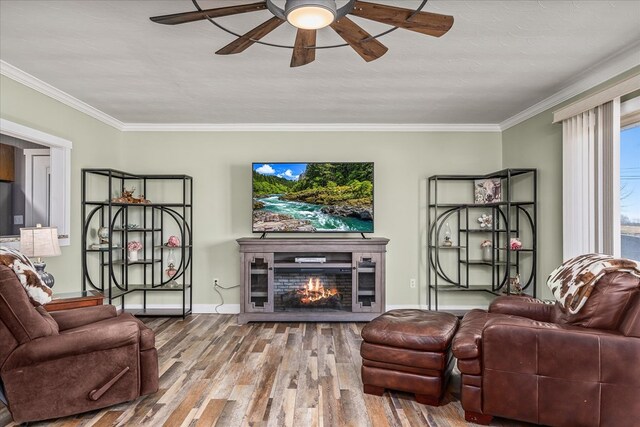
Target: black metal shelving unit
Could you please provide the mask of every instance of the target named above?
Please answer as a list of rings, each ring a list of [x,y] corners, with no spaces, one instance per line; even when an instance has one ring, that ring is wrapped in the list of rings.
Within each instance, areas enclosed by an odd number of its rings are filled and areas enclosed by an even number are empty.
[[[428,205],[427,212],[428,236],[427,301],[429,309],[439,310],[438,296],[440,292],[457,291],[481,292],[495,295],[511,293],[509,278],[519,273],[523,292],[535,296],[536,291],[537,243],[537,170],[528,168],[516,169],[506,169],[484,175],[435,175],[428,178],[427,195]],[[473,198],[474,181],[485,179],[501,179],[501,200],[493,203],[451,202],[452,194],[459,195],[462,188],[468,189],[469,198]],[[472,243],[482,238],[492,241],[491,260],[479,259]],[[451,229],[455,244],[448,246],[442,244],[443,227],[448,223],[455,224]],[[482,213],[491,215],[493,219],[491,227],[480,228],[475,219]],[[509,245],[510,238],[526,236],[522,250],[512,250]],[[486,283],[478,283],[475,276],[490,274],[491,279]],[[526,194],[525,198],[514,197],[519,190]],[[453,192],[447,185],[456,185]]]
[[[92,289],[101,291],[111,305],[119,300],[122,310],[138,316],[170,316],[185,317],[192,313],[193,301],[192,291],[193,203],[193,180],[189,175],[147,174],[135,174],[112,169],[92,169],[82,169],[82,278],[83,290]],[[149,308],[151,296],[159,293],[181,293],[181,308]],[[124,191],[135,187],[152,203],[119,203],[111,201]],[[140,241],[143,246],[141,258],[136,261],[128,260],[126,245],[133,240]],[[167,276],[165,272],[165,260],[169,250],[177,251],[174,277]],[[92,249],[92,243],[97,243],[97,231],[101,226],[108,229],[108,247]],[[127,309],[126,295],[142,294],[142,309]],[[164,245],[171,234],[179,237],[181,245],[175,248]],[[176,197],[165,203],[156,200],[178,192]],[[129,221],[139,221],[138,227],[132,228]]]

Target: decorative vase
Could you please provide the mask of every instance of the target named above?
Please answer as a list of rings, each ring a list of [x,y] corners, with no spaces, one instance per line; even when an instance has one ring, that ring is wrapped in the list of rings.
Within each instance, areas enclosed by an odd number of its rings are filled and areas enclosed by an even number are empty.
[[[450,226],[448,222],[444,224],[444,237],[442,241],[441,245],[445,247],[449,247],[453,246],[452,235],[451,227]]]
[[[167,286],[171,288],[177,287],[180,285],[172,278],[177,274],[177,270],[175,266],[176,261],[173,249],[170,249],[167,259],[168,267],[165,271],[166,275],[171,279],[168,281]]]
[[[138,251],[129,251],[128,254],[129,261],[136,262],[134,261],[138,261]]]
[[[483,261],[491,262],[493,254],[492,253],[492,247],[490,246],[485,246],[481,248],[482,250],[482,257]]]

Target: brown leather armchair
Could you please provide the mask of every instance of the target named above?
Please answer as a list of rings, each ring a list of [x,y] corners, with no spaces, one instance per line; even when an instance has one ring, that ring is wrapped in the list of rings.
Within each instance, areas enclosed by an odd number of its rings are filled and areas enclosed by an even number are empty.
[[[48,313],[41,307],[33,307],[26,292],[11,269],[0,264],[0,391],[4,388],[5,400],[15,422],[20,423],[61,417],[97,409],[127,401],[158,391],[158,364],[154,332],[129,314],[125,313],[118,316],[114,306],[108,305]]]
[[[458,367],[462,375],[461,401],[467,421],[488,425],[494,415],[539,424],[557,426],[637,426],[640,418],[640,279],[627,273],[614,272],[602,277],[581,311],[574,315],[569,314],[558,304],[550,305],[529,297],[499,297],[489,306],[489,311],[473,310],[465,315],[453,343],[453,351],[458,360]]]

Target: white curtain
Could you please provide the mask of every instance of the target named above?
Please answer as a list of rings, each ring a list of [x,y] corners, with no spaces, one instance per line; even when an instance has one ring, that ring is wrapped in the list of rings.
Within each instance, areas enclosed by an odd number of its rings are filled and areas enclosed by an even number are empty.
[[[593,252],[610,254],[616,256],[620,256],[619,191],[620,184],[619,163],[620,116],[620,102],[618,98],[604,104],[563,120],[563,256],[565,260],[576,255]]]

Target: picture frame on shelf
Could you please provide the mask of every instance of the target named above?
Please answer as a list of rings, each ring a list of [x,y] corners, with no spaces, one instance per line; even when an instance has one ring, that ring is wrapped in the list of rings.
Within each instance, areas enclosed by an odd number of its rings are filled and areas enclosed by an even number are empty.
[[[501,189],[501,180],[498,178],[491,178],[489,179],[482,179],[474,180],[474,200],[476,204],[483,204],[500,202],[502,198]]]

